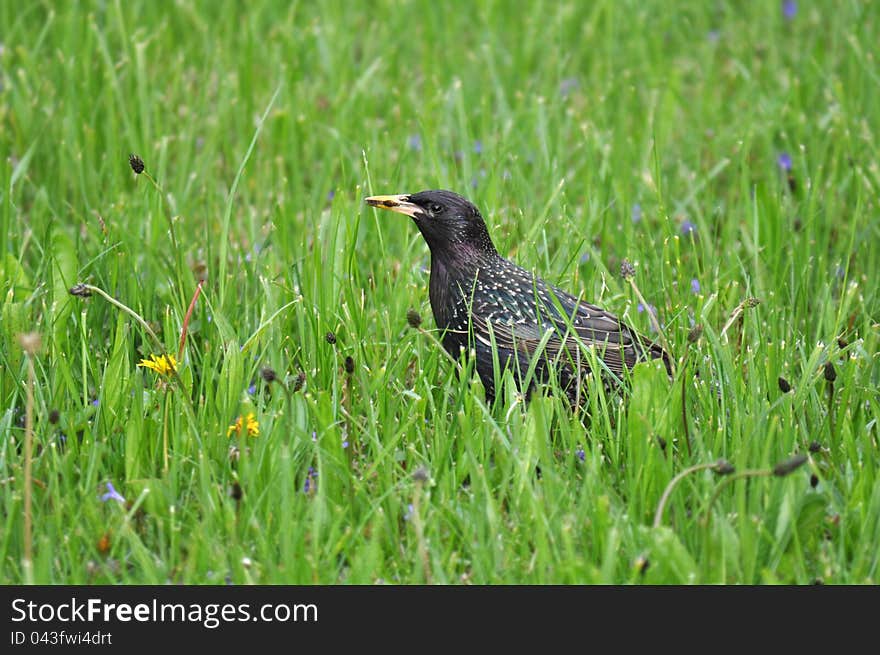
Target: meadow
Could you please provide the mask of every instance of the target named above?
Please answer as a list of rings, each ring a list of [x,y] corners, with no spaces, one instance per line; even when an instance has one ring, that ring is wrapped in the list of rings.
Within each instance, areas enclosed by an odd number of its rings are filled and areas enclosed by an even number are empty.
[[[0,581],[14,584],[347,583],[877,584],[880,580],[880,366],[876,352],[880,338],[880,75],[876,55],[880,5],[871,2],[575,1],[474,2],[108,2],[3,2],[0,9]],[[559,286],[615,312],[648,336],[665,339],[677,362],[673,381],[650,363],[636,367],[624,397],[592,385],[584,412],[572,412],[551,388],[526,401],[510,390],[491,407],[475,374],[442,353],[428,300],[428,248],[407,218],[366,207],[364,196],[413,192],[429,188],[452,188],[480,206],[499,251]],[[632,283],[620,276],[624,259],[634,264]]]

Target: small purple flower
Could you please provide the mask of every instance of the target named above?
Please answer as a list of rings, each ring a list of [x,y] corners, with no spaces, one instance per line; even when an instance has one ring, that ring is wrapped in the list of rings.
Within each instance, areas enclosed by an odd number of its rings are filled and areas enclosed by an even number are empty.
[[[682,234],[686,236],[691,235],[695,235],[697,228],[696,224],[687,219],[685,219],[681,225],[680,229]]]
[[[414,151],[422,151],[422,144],[420,135],[415,134],[409,136],[407,142],[409,148]]]
[[[713,29],[708,32],[707,37],[708,41],[712,43],[717,43],[720,38],[720,31],[717,29]]]
[[[101,497],[102,502],[106,502],[109,500],[115,500],[121,503],[125,503],[126,499],[120,494],[116,490],[111,482],[107,482],[106,487],[108,491],[104,494]]]
[[[303,490],[307,495],[311,491],[315,491],[317,488],[317,481],[318,473],[315,468],[310,466],[308,470]]]
[[[408,504],[407,507],[407,511],[403,517],[404,521],[410,521],[414,513],[414,508],[413,504]]]
[[[98,400],[97,398],[92,401],[91,400],[91,405],[95,407],[98,407],[99,405],[99,398]]]
[[[559,94],[564,98],[568,97],[572,91],[577,90],[579,86],[579,82],[577,78],[572,77],[562,79],[559,85]]]
[[[347,449],[349,445],[349,441],[346,439],[345,438],[342,442],[342,447],[343,449]]]
[[[335,195],[335,190],[329,190],[327,194],[326,198],[328,202],[330,202],[334,199]]]
[[[585,264],[590,261],[591,256],[590,252],[586,251],[580,256],[580,260],[579,260],[581,264]]]
[[[256,393],[256,384],[252,383],[248,388],[247,390],[248,394],[253,395]]]
[[[474,145],[474,152],[477,154],[482,154],[483,152],[483,145],[482,141],[478,139],[479,140],[475,140]]]
[[[632,223],[637,224],[642,220],[642,209],[640,203],[634,203],[632,207],[631,213],[631,217]]]
[[[778,155],[777,160],[778,165],[781,170],[787,172],[791,170],[793,164],[791,156],[787,152],[783,152]]]
[[[576,455],[580,462],[584,462],[585,460],[585,452],[582,446],[578,446],[578,447],[575,452]]]
[[[699,280],[695,278],[690,281],[691,291],[695,294],[699,294],[701,290],[701,286]]]
[[[313,442],[316,442],[317,440],[317,435],[316,431],[313,431],[311,434],[311,438]]]
[[[794,19],[797,13],[797,4],[796,0],[783,0],[782,5],[782,12],[784,17],[789,21]]]
[[[655,306],[648,304],[648,310],[653,316],[657,317],[657,311]],[[637,305],[637,309],[638,313],[642,313],[645,311],[645,307],[640,301]]]

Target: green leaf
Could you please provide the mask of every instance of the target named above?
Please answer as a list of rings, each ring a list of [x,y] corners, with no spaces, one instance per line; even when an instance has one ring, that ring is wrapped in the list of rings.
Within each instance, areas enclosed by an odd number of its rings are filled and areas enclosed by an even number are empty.
[[[59,349],[64,350],[67,343],[68,320],[73,309],[74,299],[69,293],[69,289],[77,282],[76,277],[78,268],[78,264],[73,241],[69,235],[60,228],[55,228],[52,234],[52,303],[50,309],[50,316],[54,343]]]

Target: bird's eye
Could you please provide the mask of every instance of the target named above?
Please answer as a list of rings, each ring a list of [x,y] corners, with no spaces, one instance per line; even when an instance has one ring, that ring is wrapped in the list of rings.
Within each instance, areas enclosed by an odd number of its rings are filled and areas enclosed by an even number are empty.
[[[431,203],[428,208],[431,213],[436,214],[441,213],[443,208],[440,204],[436,203]]]

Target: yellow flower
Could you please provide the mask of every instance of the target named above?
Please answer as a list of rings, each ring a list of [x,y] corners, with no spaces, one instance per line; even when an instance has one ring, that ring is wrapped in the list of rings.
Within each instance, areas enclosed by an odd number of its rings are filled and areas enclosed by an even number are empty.
[[[170,375],[177,367],[176,358],[172,355],[155,355],[151,354],[149,359],[142,359],[138,366],[151,369],[162,375]]]
[[[240,436],[244,433],[252,437],[256,437],[260,434],[258,421],[256,420],[253,412],[250,412],[243,420],[242,416],[239,416],[234,423],[229,426],[227,432],[227,437],[232,436],[234,432],[236,436]]]

